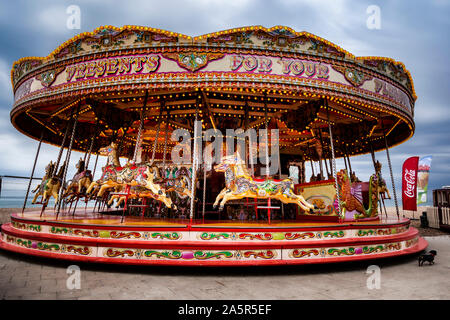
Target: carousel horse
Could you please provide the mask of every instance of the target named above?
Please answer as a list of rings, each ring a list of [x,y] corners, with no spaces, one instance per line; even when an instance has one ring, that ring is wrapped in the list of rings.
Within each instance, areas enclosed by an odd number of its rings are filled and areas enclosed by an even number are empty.
[[[117,145],[113,142],[108,146],[100,149],[99,153],[104,156],[107,156],[108,160],[107,165],[102,168],[102,175],[100,179],[91,183],[87,190],[88,195],[99,185],[99,189],[96,196],[102,197],[105,191],[114,187],[121,185],[127,185],[132,186],[141,185],[145,185],[145,175],[146,165],[137,165],[132,163],[128,163],[123,168],[120,164],[117,152]]]
[[[77,172],[72,179],[68,185],[64,193],[64,198],[70,195],[73,197],[77,195],[82,193],[83,188],[87,190],[91,184],[92,180],[92,175],[90,170],[85,170],[85,163],[81,157],[76,166]]]
[[[300,195],[293,193],[294,184],[291,179],[277,180],[270,178],[258,179],[254,179],[248,172],[244,162],[240,159],[239,152],[238,154],[223,157],[221,162],[214,167],[216,171],[225,173],[225,181],[226,187],[220,192],[215,201],[213,207],[216,209],[220,202],[219,210],[223,210],[225,204],[230,200],[236,200],[244,198],[271,199],[277,199],[284,203],[294,203],[301,207],[305,211],[311,212],[316,207],[309,203]]]
[[[117,146],[113,141],[109,146],[100,149],[99,153],[108,157],[108,162],[106,166],[102,168],[102,177],[98,180],[91,183],[87,191],[89,194],[96,186],[100,186],[96,196],[101,198],[106,190],[119,186],[127,186],[131,187],[136,186],[142,186],[148,189],[156,195],[159,201],[163,201],[169,208],[174,206],[170,198],[166,194],[160,184],[154,181],[155,176],[154,172],[150,172],[149,167],[145,164],[135,165],[137,164],[128,164],[124,167],[120,166],[119,158],[116,150]]]
[[[346,170],[340,170],[337,174],[337,180],[339,187],[340,204],[345,216],[345,211],[357,211],[354,215],[355,218],[361,218],[374,217],[378,215],[377,209],[378,205],[378,178],[376,174],[371,176],[369,182],[369,205],[367,210],[364,206],[361,191],[361,185],[357,183],[352,185],[348,176]]]
[[[45,168],[45,174],[40,183],[33,191],[32,189],[32,193],[36,193],[32,201],[32,204],[35,204],[37,199],[39,196],[43,196],[45,190],[45,186],[52,173],[56,164],[51,161],[50,162]]]
[[[154,196],[155,199],[161,201],[169,208],[176,209],[176,207],[174,203],[173,205],[171,198],[167,195],[167,191],[163,188],[161,184],[155,182],[155,175],[154,171],[151,171],[149,166],[146,166],[146,169],[145,174],[147,178],[145,181],[145,188],[152,192]]]
[[[58,197],[61,186],[66,163],[64,162],[62,166],[61,166],[57,175],[49,179],[45,185],[44,190],[43,199],[43,203],[47,204],[51,196],[55,199],[55,207],[59,200]]]
[[[92,181],[90,185],[87,189],[86,193],[89,194],[95,189],[97,192],[97,197],[102,197],[103,194],[107,189],[115,187],[118,183],[117,182],[117,172],[123,169],[120,164],[119,158],[116,150],[117,146],[115,142],[112,142],[109,146],[99,149],[99,154],[107,157],[107,165],[102,168],[102,175],[100,179],[96,181]]]
[[[108,200],[108,205],[111,205],[115,199],[118,199],[116,206],[117,209],[127,198],[131,199],[144,198],[151,198],[163,202],[168,208],[177,209],[176,205],[172,203],[172,201],[170,197],[166,195],[168,190],[163,189],[159,183],[154,183],[155,177],[155,171],[147,167],[146,173],[147,179],[144,187],[139,185],[130,187],[130,193],[127,195],[113,195],[109,201]]]
[[[157,166],[153,165],[150,168],[156,178],[155,177],[155,181],[162,185],[166,192],[170,192],[174,191],[179,198],[184,199],[187,197],[191,198],[191,182],[190,172],[188,168],[184,166],[179,167],[177,166],[168,166],[164,171],[163,177],[161,174],[160,170]]]
[[[110,202],[107,202],[109,197],[110,197],[110,192],[117,193],[122,192],[124,187],[125,186],[119,185],[109,190],[108,190],[100,197],[96,196],[96,191],[98,191],[100,187],[98,185],[91,194],[87,194],[87,201],[91,200],[95,200],[94,209],[97,207],[97,203],[99,206],[99,211],[102,204],[102,203],[107,205],[110,206]],[[117,195],[113,195],[114,199],[120,197]]]
[[[381,163],[377,160],[375,164],[375,170],[377,175],[379,179],[378,192],[383,198],[384,199],[391,199],[390,192],[389,194],[389,190],[387,187],[386,182],[381,176]],[[387,197],[386,195],[387,193]]]
[[[134,187],[130,187],[130,191],[128,195],[128,199],[136,199],[141,198],[145,196],[153,198],[152,195],[154,194],[150,191],[149,191],[143,187],[139,186],[132,186]],[[119,208],[121,204],[125,202],[127,196],[123,195],[118,195],[116,194],[111,196],[110,200],[107,203],[109,207],[113,204],[114,200],[118,200],[116,206],[114,207]]]

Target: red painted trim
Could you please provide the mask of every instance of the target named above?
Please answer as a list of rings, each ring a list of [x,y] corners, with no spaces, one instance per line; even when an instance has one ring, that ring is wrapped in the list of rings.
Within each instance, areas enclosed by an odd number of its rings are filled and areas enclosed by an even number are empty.
[[[184,225],[178,226],[168,225],[146,226],[144,225],[128,226],[109,224],[111,225],[97,224],[71,223],[69,222],[49,220],[42,220],[28,219],[24,217],[19,217],[12,215],[10,220],[19,222],[26,223],[42,225],[46,225],[58,227],[76,228],[85,229],[111,230],[124,231],[156,231],[162,229],[169,229],[175,231],[188,231],[189,229],[188,223]]]
[[[301,214],[297,214],[296,219],[298,221],[312,221],[310,222],[318,221],[335,222],[339,222],[339,216],[335,215],[327,215],[329,216],[321,215],[315,215]]]
[[[414,246],[400,251],[370,255],[362,255],[343,257],[316,259],[276,260],[263,260],[241,261],[212,261],[184,260],[180,261],[168,260],[145,260],[112,258],[96,257],[87,257],[46,252],[37,251],[33,249],[29,249],[13,246],[0,240],[0,249],[11,251],[23,254],[47,258],[53,258],[62,260],[87,262],[94,263],[122,264],[135,265],[167,265],[190,266],[247,266],[270,265],[286,265],[315,264],[330,263],[354,261],[369,260],[413,254],[424,250],[428,244],[425,239],[419,238],[418,243]]]
[[[409,219],[404,219],[391,223],[384,223],[382,222],[370,224],[355,224],[356,221],[347,221],[345,222],[320,226],[276,226],[264,225],[248,227],[249,226],[211,226],[207,224],[200,224],[186,225],[182,227],[178,226],[163,225],[147,226],[132,226],[110,225],[82,224],[76,224],[72,223],[43,220],[28,219],[24,217],[20,218],[16,216],[11,216],[12,221],[24,223],[61,227],[85,229],[99,230],[130,231],[162,231],[166,232],[171,231],[192,231],[203,232],[207,231],[216,232],[220,231],[223,232],[294,232],[332,230],[361,229],[380,229],[400,227],[404,226],[407,227],[410,223]],[[374,222],[380,220],[376,219]]]
[[[1,226],[4,234],[36,241],[98,247],[136,248],[149,249],[189,249],[220,250],[227,249],[231,250],[258,249],[280,249],[303,248],[340,247],[341,246],[361,246],[403,241],[411,239],[418,235],[418,230],[412,227],[405,233],[391,235],[370,237],[352,238],[333,238],[329,239],[323,238],[319,240],[315,239],[311,240],[293,240],[243,241],[232,241],[200,240],[196,241],[172,240],[161,241],[155,240],[128,240],[80,237],[56,235],[45,233],[40,233],[14,229],[10,224]]]
[[[210,231],[237,232],[295,232],[314,231],[335,230],[358,229],[372,229],[370,228],[379,229],[392,228],[396,227],[407,226],[411,223],[407,218],[404,221],[396,223],[388,224],[365,224],[363,225],[350,223],[342,224],[329,225],[319,226],[288,226],[284,227],[276,226],[244,227],[211,226],[203,225],[195,225],[191,226],[191,231]]]

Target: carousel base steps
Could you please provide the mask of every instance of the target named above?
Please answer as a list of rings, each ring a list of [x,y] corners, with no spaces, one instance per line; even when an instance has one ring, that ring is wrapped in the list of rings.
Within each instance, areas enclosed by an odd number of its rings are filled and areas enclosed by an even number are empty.
[[[125,264],[207,266],[241,266],[328,263],[376,259],[417,253],[425,249],[427,244],[415,228],[409,227],[409,219],[344,223],[322,222],[296,222],[250,223],[231,221],[188,225],[185,220],[158,220],[127,217],[123,224],[117,216],[109,216],[94,214],[90,216],[64,216],[58,220],[48,216],[43,221],[35,214],[28,213],[23,216],[19,214],[11,217],[11,222],[2,226],[0,248],[29,255],[75,261]]]

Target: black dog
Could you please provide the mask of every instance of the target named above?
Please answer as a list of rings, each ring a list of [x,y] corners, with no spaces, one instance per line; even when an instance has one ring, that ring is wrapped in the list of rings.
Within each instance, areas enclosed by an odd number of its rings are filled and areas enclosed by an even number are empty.
[[[422,266],[425,261],[428,261],[430,265],[433,264],[434,264],[434,258],[437,254],[436,250],[430,250],[429,253],[425,253],[419,256],[418,260],[419,262],[419,266]]]

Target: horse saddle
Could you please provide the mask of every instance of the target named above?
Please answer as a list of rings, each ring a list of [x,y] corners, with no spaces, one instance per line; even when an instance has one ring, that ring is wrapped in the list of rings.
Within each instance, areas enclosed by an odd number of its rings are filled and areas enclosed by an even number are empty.
[[[90,177],[92,178],[91,170],[86,170],[82,172],[75,175],[73,179],[74,180],[78,181],[79,180],[85,177]]]

